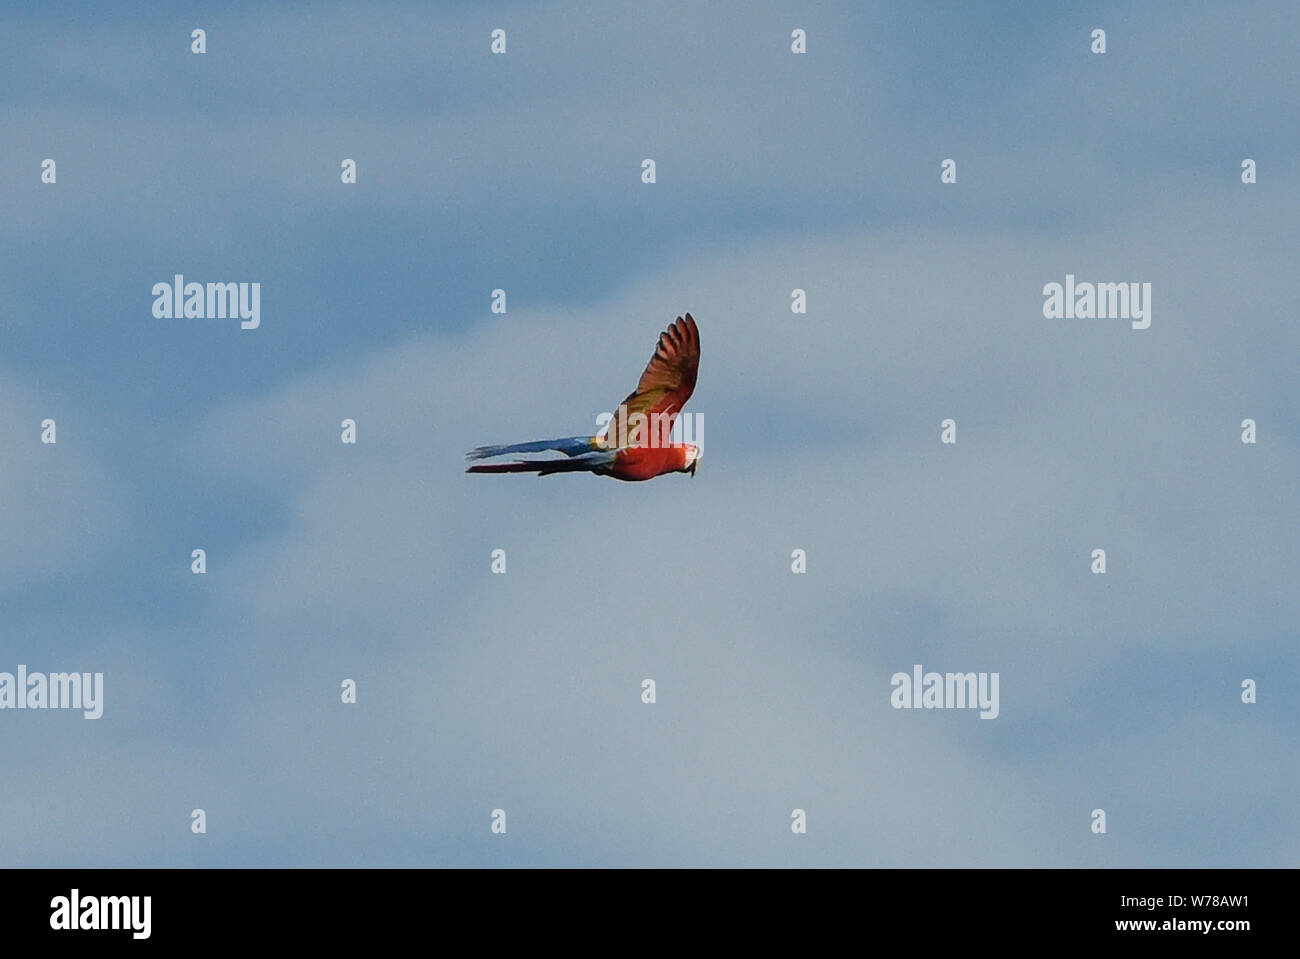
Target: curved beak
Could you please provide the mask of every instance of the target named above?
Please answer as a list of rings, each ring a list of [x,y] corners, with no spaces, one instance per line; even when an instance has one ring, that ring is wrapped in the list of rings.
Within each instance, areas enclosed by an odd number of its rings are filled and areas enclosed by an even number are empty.
[[[698,465],[698,460],[695,460],[690,466],[688,470],[689,474],[693,477],[695,476]]]

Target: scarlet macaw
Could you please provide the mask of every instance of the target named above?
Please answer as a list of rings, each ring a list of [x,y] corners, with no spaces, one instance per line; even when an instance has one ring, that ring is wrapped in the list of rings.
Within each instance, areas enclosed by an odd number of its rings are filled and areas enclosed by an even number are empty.
[[[700,352],[699,331],[690,313],[686,313],[661,333],[654,353],[633,392],[619,406],[606,432],[593,436],[580,436],[507,445],[479,447],[466,455],[472,461],[512,453],[529,453],[553,450],[565,454],[566,459],[525,460],[500,464],[481,464],[468,467],[470,473],[535,472],[543,476],[558,472],[583,471],[629,481],[647,480],[673,471],[695,474],[702,453],[694,443],[671,443],[668,436],[679,412],[691,396],[696,382]]]

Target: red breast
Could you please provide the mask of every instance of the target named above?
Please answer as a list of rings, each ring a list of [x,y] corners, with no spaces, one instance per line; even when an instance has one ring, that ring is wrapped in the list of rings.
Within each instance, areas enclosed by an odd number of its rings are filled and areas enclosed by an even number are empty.
[[[643,447],[626,447],[618,450],[615,462],[610,471],[611,475],[621,479],[638,481],[647,480],[666,473],[682,470],[686,465],[686,449],[684,445],[675,444],[667,446]]]

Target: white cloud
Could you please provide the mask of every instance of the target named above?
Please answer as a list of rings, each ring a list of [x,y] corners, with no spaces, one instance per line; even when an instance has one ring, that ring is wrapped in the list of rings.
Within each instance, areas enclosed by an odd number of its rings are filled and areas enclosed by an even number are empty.
[[[561,836],[585,836],[585,855],[634,862],[786,862],[789,807],[810,805],[835,838],[810,842],[821,861],[900,864],[1053,863],[1093,855],[1069,839],[1077,811],[1060,806],[1075,781],[1042,756],[1019,757],[1016,742],[1090,686],[1107,664],[1180,650],[1212,664],[1233,622],[1295,621],[1295,555],[1280,538],[1295,518],[1284,480],[1297,456],[1287,437],[1242,448],[1228,395],[1245,361],[1210,359],[1186,376],[1187,339],[1231,343],[1241,330],[1185,287],[1203,267],[1158,273],[1155,323],[1143,334],[1114,321],[1044,321],[1038,287],[1072,262],[1097,263],[1105,279],[1169,241],[1158,233],[1119,262],[1084,240],[1069,251],[989,240],[977,251],[937,236],[887,249],[870,237],[749,249],[667,270],[589,310],[565,313],[517,309],[466,334],[430,334],[368,359],[354,371],[337,365],[215,414],[193,438],[193,456],[280,490],[292,508],[289,528],[229,556],[221,595],[243,624],[232,651],[324,683],[364,667],[363,698],[382,700],[400,731],[381,746],[406,783],[453,805],[464,817],[437,825],[472,843],[484,803],[508,802],[532,824],[518,852],[525,861],[563,861]],[[686,307],[700,320],[705,353],[694,407],[706,415],[706,463],[700,475],[632,485],[586,477],[465,477],[459,455],[474,444],[579,432],[593,405],[631,386],[661,324]],[[887,707],[889,674],[911,666],[1003,672],[1003,719],[987,724],[965,714],[897,713]],[[894,613],[916,599],[948,617],[943,635],[919,651]],[[791,317],[782,292],[792,274],[813,291],[809,316]],[[250,735],[281,709],[241,702]],[[1090,549],[1107,546],[1111,570],[1103,580],[1087,572]],[[394,796],[388,814],[418,830],[421,814]],[[938,444],[938,419],[958,418],[959,446]],[[359,446],[338,443],[337,420],[357,417]],[[644,675],[661,682],[659,706],[636,700]],[[792,547],[810,550],[807,578],[788,572]],[[958,316],[933,279],[970,295]],[[489,575],[489,550],[507,549],[510,573]],[[776,434],[766,413],[793,406]],[[1268,305],[1279,292],[1266,282],[1253,293]],[[1172,855],[1139,846],[1133,857]],[[1265,279],[1281,264],[1255,264]]]

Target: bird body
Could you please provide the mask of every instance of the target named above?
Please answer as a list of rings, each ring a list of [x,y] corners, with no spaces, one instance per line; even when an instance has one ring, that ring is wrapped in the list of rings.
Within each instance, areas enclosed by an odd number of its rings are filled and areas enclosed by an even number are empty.
[[[609,475],[628,481],[643,481],[671,472],[694,472],[698,459],[697,447],[692,444],[671,444],[666,446],[626,447],[617,450],[615,464],[610,468]]]
[[[466,455],[473,461],[508,454],[554,451],[563,453],[566,458],[526,460],[494,464],[472,464],[466,471],[472,473],[501,473],[534,472],[542,476],[560,472],[589,472],[628,481],[643,481],[672,472],[689,472],[693,477],[700,461],[700,449],[694,444],[667,441],[676,417],[694,390],[700,354],[698,328],[689,312],[660,334],[656,349],[635,390],[618,406],[606,432],[592,436],[578,436],[505,445],[479,447]]]

